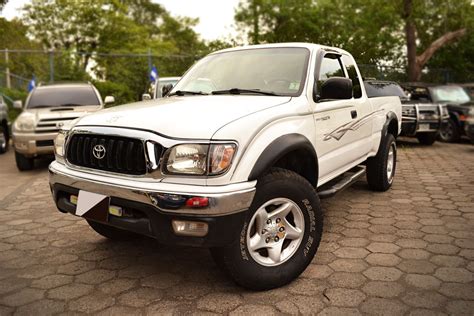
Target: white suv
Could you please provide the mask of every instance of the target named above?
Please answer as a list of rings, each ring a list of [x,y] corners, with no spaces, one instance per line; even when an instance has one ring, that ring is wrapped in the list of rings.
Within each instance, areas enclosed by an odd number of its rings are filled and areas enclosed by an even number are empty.
[[[319,198],[331,196],[365,174],[371,189],[386,191],[393,182],[396,164],[396,138],[400,131],[401,105],[398,97],[380,97],[368,99],[357,67],[351,55],[340,49],[312,44],[289,43],[234,48],[212,53],[194,65],[165,98],[101,111],[78,120],[72,128],[62,131],[56,140],[56,161],[50,165],[50,183],[55,203],[60,211],[84,217],[96,232],[111,239],[131,238],[135,234],[150,236],[163,243],[209,247],[219,266],[223,267],[238,284],[251,289],[268,289],[288,283],[300,274],[312,260],[317,250],[323,229],[323,217]]]

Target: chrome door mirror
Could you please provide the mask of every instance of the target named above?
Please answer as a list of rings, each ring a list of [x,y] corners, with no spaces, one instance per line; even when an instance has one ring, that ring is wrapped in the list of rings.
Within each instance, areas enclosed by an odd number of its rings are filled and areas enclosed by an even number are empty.
[[[13,102],[13,108],[15,109],[19,109],[20,111],[23,107],[22,101],[21,100],[17,100]]]

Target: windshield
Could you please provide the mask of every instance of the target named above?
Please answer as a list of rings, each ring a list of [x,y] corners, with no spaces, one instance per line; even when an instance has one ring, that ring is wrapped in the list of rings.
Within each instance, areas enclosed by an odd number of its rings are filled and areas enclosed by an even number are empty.
[[[274,93],[283,96],[298,96],[303,89],[309,57],[309,50],[305,48],[260,48],[226,52],[210,55],[204,58],[191,68],[175,87],[172,92],[179,91],[201,92],[208,94],[214,92],[234,89],[251,90]],[[251,93],[251,91],[246,91],[245,93]]]
[[[101,104],[94,89],[89,86],[79,86],[75,87],[67,86],[61,87],[52,87],[38,88],[33,91],[28,102],[27,108],[55,107],[68,106],[98,105]]]
[[[470,101],[470,97],[462,87],[456,86],[440,86],[431,88],[432,99],[436,102],[441,102],[454,103],[458,104],[465,103]]]
[[[403,99],[407,99],[408,98],[401,87],[397,84],[388,82],[364,82],[365,87],[368,98],[374,97],[391,96],[397,96]]]

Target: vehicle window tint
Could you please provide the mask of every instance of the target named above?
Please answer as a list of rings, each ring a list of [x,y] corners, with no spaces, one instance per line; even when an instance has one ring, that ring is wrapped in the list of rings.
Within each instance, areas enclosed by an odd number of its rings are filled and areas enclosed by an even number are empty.
[[[390,82],[371,82],[369,81],[364,83],[367,95],[370,98],[374,97],[391,96],[397,96],[404,99],[407,97],[402,88],[397,84]]]
[[[350,56],[344,55],[342,55],[342,59],[345,67],[350,79],[352,80],[353,88],[353,97],[355,98],[359,98],[362,96],[361,83],[360,79],[358,76],[354,60]]]
[[[33,91],[27,106],[28,108],[49,107],[72,106],[95,105],[100,105],[100,102],[93,88],[89,86],[80,86],[76,87],[66,86],[59,86],[55,87],[50,87],[38,88]]]

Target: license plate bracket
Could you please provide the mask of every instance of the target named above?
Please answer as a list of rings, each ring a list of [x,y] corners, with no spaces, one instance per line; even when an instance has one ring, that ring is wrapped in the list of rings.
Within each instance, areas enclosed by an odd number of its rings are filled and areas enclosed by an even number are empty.
[[[105,222],[108,220],[108,213],[110,202],[110,197],[103,195],[82,190],[80,190],[78,195],[75,215],[88,219],[96,221]]]
[[[418,130],[421,131],[426,131],[430,130],[430,124],[428,123],[426,124],[419,124],[419,126]]]

